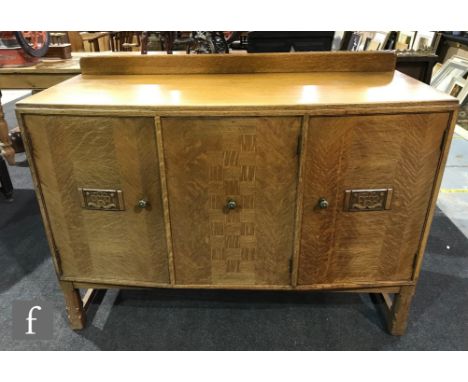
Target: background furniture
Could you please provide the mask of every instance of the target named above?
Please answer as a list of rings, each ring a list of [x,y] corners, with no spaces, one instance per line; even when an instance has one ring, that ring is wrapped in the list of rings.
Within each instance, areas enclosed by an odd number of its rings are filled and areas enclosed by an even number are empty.
[[[84,55],[74,54],[72,59],[66,60],[53,60],[49,61],[45,60],[33,66],[13,68],[0,68],[0,89],[24,89],[38,91],[46,89],[79,74],[80,72],[79,59]]]
[[[8,136],[8,127],[4,118],[1,102],[1,89],[5,90],[10,89],[21,89],[39,91],[55,85],[80,73],[80,68],[79,63],[80,55],[76,55],[73,59],[69,60],[51,61],[44,61],[32,66],[22,67],[0,68],[0,141],[7,144],[11,143]],[[10,198],[13,194],[13,187],[4,158],[0,156],[0,176],[1,190],[5,197]],[[15,153],[11,147],[7,147],[9,151],[4,155],[8,158],[10,163],[14,164],[14,157]]]
[[[110,51],[117,52],[124,52],[139,50],[140,44],[141,44],[140,40],[142,32],[134,31],[111,31],[107,32],[67,32],[68,39],[72,46],[73,52],[106,52]]]
[[[50,32],[51,41],[47,53],[45,57],[51,58],[66,59],[72,59],[72,45],[68,42],[67,33],[65,32]]]
[[[334,31],[330,31],[318,32],[320,31],[304,32],[298,31],[292,32],[254,31],[248,33],[247,51],[250,53],[263,52],[289,52],[292,48],[296,51],[327,51],[331,50],[334,35]]]
[[[142,287],[191,288],[360,291],[374,293],[387,313],[390,333],[403,335],[420,268],[453,130],[458,101],[396,71],[393,53],[342,52],[242,55],[176,55],[82,58],[82,75],[18,103],[18,113],[56,270],[64,294],[71,326],[75,329],[83,328],[86,318],[78,288]]]
[[[109,32],[110,42],[110,49],[113,51],[131,51],[135,48],[139,48],[141,45],[141,40],[140,42],[142,32],[126,31],[121,31],[119,32]]]
[[[400,71],[425,83],[430,84],[433,68],[438,59],[436,52],[440,42],[440,33],[433,32],[404,32],[394,31],[372,32],[356,32],[346,31],[343,35],[340,44],[340,50],[363,50],[368,51],[396,50],[397,55],[396,70]],[[401,32],[405,37],[407,33],[413,34],[411,39],[409,34],[409,45],[402,44],[405,48],[398,50],[399,45],[398,40]]]
[[[102,51],[106,51],[110,50],[109,32],[80,32],[80,36],[83,42],[83,47],[84,51],[98,52]]]
[[[398,53],[397,58],[396,66],[396,70],[400,71],[414,78],[427,84],[430,84],[432,75],[433,68],[438,60],[438,56],[435,54],[414,54]]]
[[[468,32],[463,32],[459,35],[454,35],[453,32],[443,32],[442,36],[437,52],[441,59],[441,62],[444,62],[452,56],[456,55],[464,57],[468,57]]]

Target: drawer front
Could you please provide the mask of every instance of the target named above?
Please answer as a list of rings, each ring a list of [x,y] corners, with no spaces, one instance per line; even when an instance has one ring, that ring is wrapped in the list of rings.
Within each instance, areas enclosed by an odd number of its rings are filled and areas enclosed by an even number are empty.
[[[153,118],[126,118],[25,115],[25,124],[32,146],[32,153],[55,243],[60,254],[61,267],[65,276],[75,278],[117,283],[126,281],[168,283],[169,278],[157,150]],[[145,208],[136,207],[139,200],[146,200],[150,205]]]
[[[173,242],[176,284],[184,285],[290,285],[290,261],[293,249],[294,223],[298,167],[297,146],[301,123],[301,118],[162,118],[162,129]]]
[[[312,284],[361,281],[390,281],[409,280],[412,276],[413,264],[420,240],[441,153],[441,144],[448,121],[448,113],[427,114],[310,118],[304,172],[304,198],[298,283],[303,285]]]

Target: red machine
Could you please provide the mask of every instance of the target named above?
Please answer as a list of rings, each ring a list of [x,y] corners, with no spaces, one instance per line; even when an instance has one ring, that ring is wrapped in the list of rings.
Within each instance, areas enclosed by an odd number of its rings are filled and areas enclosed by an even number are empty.
[[[50,37],[48,32],[44,31],[38,31],[16,32],[0,32],[0,67],[14,67],[35,65],[39,60],[39,58],[45,55],[49,47]]]

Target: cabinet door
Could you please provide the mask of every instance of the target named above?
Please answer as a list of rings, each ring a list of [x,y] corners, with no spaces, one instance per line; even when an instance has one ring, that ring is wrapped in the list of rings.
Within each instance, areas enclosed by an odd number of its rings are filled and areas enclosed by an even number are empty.
[[[412,276],[414,258],[418,248],[434,182],[441,150],[441,144],[448,121],[448,113],[420,114],[310,118],[304,172],[304,189],[303,214],[298,284],[340,283],[359,281],[390,281],[409,280]],[[328,202],[328,208],[320,208],[319,202],[322,197]]]
[[[77,279],[116,283],[135,282],[167,283],[169,279],[159,171],[153,118],[125,118],[27,115],[24,120],[32,145],[32,153],[56,245],[59,251],[63,276]],[[150,205],[145,209],[136,207],[138,200],[147,200]]]
[[[290,285],[290,261],[293,249],[293,238],[298,167],[297,146],[301,123],[301,118],[247,118],[162,118],[162,135],[164,144],[175,268],[175,276],[177,284],[220,285]]]

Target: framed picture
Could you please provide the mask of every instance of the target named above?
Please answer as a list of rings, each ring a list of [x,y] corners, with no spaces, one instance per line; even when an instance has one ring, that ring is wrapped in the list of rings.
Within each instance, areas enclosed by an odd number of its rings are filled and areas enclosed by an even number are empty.
[[[453,78],[449,88],[449,94],[454,97],[458,98],[460,104],[462,104],[465,100],[467,98],[468,92],[467,80],[460,76]]]
[[[379,32],[375,32],[375,34],[370,44],[369,45],[368,50],[383,50],[389,35],[389,32],[377,31]]]
[[[438,47],[441,40],[442,34],[443,33],[437,32],[435,35],[431,48],[431,49],[434,53],[437,52]]]
[[[361,38],[361,34],[358,32],[353,32],[349,41],[347,48],[347,50],[353,51],[357,51],[358,48],[360,43]]]
[[[414,39],[415,41],[416,32],[412,31],[399,31],[398,34],[395,48],[398,50],[409,50],[413,49]]]
[[[380,48],[378,49],[382,50],[393,49],[393,46],[394,42],[392,42],[392,38],[395,34],[397,32],[391,31],[387,31],[389,32],[383,32],[381,33],[385,33],[385,38],[384,38]]]
[[[413,50],[420,51],[427,51],[432,49],[433,44],[435,36],[435,32],[429,32],[431,31],[426,32],[422,32],[418,31],[416,34],[413,45]]]
[[[430,85],[443,92],[448,93],[451,91],[452,80],[457,77],[460,77],[464,79],[468,76],[468,59],[458,56],[453,56],[443,64],[438,72],[434,76]]]
[[[374,36],[374,32],[366,31],[363,31],[359,32],[361,37],[360,40],[357,50],[359,51],[363,51],[367,50],[368,47]]]
[[[398,33],[397,31],[391,31],[389,32],[388,32],[384,42],[383,43],[382,50],[395,50],[397,41]]]
[[[383,50],[388,40],[389,32],[362,31],[356,31],[358,32],[353,32],[347,44],[347,50],[356,51],[362,51]]]
[[[439,62],[435,63],[435,64],[433,68],[432,74],[432,78],[439,72],[442,66],[442,63]]]
[[[468,58],[464,57],[458,56],[455,55],[450,58],[454,63],[456,63],[464,65],[468,65]]]

